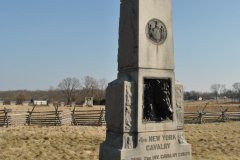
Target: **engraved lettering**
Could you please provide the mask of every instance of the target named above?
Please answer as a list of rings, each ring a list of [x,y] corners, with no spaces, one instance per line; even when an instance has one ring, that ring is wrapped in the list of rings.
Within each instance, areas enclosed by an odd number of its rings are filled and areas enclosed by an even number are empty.
[[[144,160],[151,160],[151,157],[144,157]]]
[[[172,140],[172,135],[169,135],[169,140]]]
[[[186,156],[190,155],[190,152],[182,152],[177,154],[179,155],[177,156]]]
[[[160,140],[160,136],[149,136],[149,142],[161,141]]]
[[[178,139],[176,137],[176,135],[177,134],[173,135],[173,140],[174,140]]]
[[[139,142],[147,142],[147,139],[144,139],[142,136],[139,140]]]
[[[152,156],[152,158],[153,160],[160,159],[160,155],[156,155]]]
[[[170,143],[163,143],[165,144],[160,144],[146,145],[146,150],[148,151],[155,150],[168,149],[170,148]]]
[[[165,141],[166,140],[176,140],[177,138],[176,139],[176,134],[172,135],[162,135],[162,139]]]

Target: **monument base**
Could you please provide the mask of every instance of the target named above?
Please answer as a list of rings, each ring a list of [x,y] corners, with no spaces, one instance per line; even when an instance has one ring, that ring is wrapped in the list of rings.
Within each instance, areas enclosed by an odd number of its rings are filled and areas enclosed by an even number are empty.
[[[100,144],[100,149],[99,160],[155,160],[159,159],[176,160],[191,160],[191,145],[185,141],[185,135],[183,130],[179,130],[175,131],[155,132],[139,133],[134,136],[134,134],[128,139],[125,133],[121,134],[112,132],[107,130],[108,134],[115,135],[112,141],[106,140],[104,143]],[[118,139],[122,142],[122,146],[117,146],[112,143]],[[133,140],[136,139],[136,142]]]

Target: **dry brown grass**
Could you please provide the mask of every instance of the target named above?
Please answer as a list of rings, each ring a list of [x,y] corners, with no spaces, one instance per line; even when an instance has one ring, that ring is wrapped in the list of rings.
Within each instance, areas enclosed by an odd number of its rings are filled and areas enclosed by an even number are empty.
[[[105,127],[86,127],[72,126],[50,127],[30,127],[17,127],[1,128],[0,135],[0,159],[76,159],[89,160],[98,159],[99,144],[104,141],[105,135]]]
[[[94,127],[72,126],[41,127],[32,126],[24,126],[20,127],[10,127],[8,128],[2,127],[0,131],[0,159],[74,159],[97,160],[99,152],[99,144],[105,140],[105,127]],[[240,160],[240,122],[232,122],[230,123],[212,123],[195,125],[191,124],[185,124],[186,139],[188,143],[192,144],[192,152],[193,160],[203,160],[207,159],[216,160]],[[195,110],[197,105],[202,106],[207,102],[205,101],[201,101],[199,102],[185,102],[185,107],[188,106]],[[32,107],[18,106],[7,106],[0,106],[0,110],[5,107],[14,110],[26,110]],[[92,107],[77,107],[77,110],[97,110],[105,107],[101,106],[96,106]],[[54,107],[37,107],[35,111],[55,111]],[[212,101],[211,99],[209,107],[214,106],[218,109],[218,106],[213,99]],[[66,110],[73,109],[73,107],[60,107],[59,110]],[[240,104],[234,104],[224,103],[228,106],[238,107]]]
[[[193,159],[198,160],[210,159],[211,160],[239,160],[240,158],[240,122],[233,122],[229,123],[215,123],[201,124],[197,125],[189,124],[185,125],[185,127],[186,139],[188,143],[192,144],[192,151]]]
[[[204,111],[207,112],[220,111],[220,106],[223,109],[227,109],[229,107],[228,111],[240,111],[240,107],[239,109],[240,104],[237,100],[236,103],[232,103],[232,100],[229,99],[225,100],[219,99],[217,104],[216,100],[212,100],[196,101],[184,101],[184,111],[187,112],[197,112],[196,107],[196,106],[200,106],[199,107],[201,111],[205,106],[206,103],[209,103]]]
[[[98,160],[99,148],[99,144],[105,140],[105,127],[94,127],[72,126],[42,127],[25,126],[17,127],[1,128],[0,133],[0,159],[71,159],[94,160]],[[236,160],[240,159],[240,122],[232,122],[230,123],[220,123],[218,124],[214,123],[210,124],[194,125],[191,124],[185,125],[186,139],[192,146],[193,160],[203,160],[207,159],[216,160]]]

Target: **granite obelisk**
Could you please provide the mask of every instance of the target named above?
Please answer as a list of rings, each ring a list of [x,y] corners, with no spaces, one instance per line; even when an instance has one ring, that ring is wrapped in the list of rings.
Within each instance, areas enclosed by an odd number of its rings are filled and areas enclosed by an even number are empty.
[[[100,151],[99,160],[138,160],[173,159],[186,160],[191,159],[191,145],[186,142],[183,129],[183,88],[181,84],[177,83],[175,84],[173,38],[172,13],[172,7],[171,0],[121,0],[120,12],[119,35],[118,64],[118,78],[107,86],[106,105],[106,112],[107,130],[105,142],[100,145]]]

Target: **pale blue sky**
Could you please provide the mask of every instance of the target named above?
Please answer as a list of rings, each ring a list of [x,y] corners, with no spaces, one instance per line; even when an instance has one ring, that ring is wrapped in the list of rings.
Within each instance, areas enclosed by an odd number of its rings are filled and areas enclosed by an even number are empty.
[[[47,89],[51,86],[56,87],[64,78],[71,77],[76,77],[80,79],[87,75],[97,79],[106,78],[111,81],[117,78],[117,71],[118,31],[120,0],[92,0],[88,1],[76,0],[0,0],[0,91],[21,89],[34,90],[38,89],[43,90]],[[186,90],[209,91],[210,85],[215,83],[226,84],[229,89],[234,82],[240,82],[240,5],[240,0],[172,0],[173,10],[173,21],[176,79],[183,84]]]

